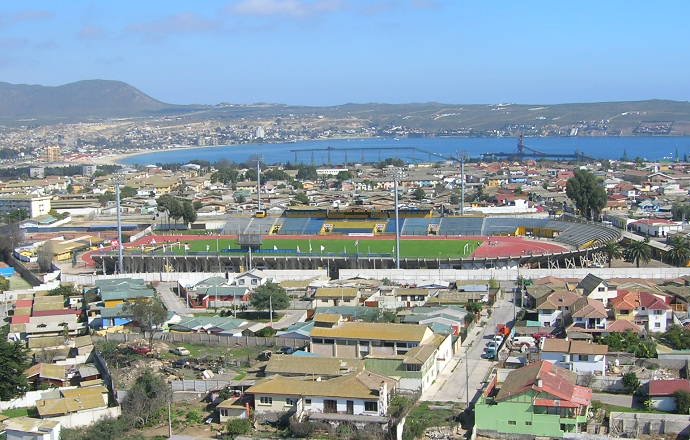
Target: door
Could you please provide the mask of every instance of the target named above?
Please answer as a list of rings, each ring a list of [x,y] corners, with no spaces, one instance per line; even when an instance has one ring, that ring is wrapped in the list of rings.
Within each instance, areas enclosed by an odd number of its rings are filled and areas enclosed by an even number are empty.
[[[349,400],[347,401],[346,402],[346,413],[351,415],[354,414],[354,402],[350,400]]]
[[[337,411],[337,401],[335,400],[330,400],[326,399],[325,401],[324,399],[324,413],[336,413]]]

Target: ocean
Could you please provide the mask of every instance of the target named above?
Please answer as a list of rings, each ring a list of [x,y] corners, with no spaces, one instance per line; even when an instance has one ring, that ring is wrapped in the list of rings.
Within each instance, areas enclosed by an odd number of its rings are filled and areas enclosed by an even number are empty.
[[[478,158],[481,154],[496,152],[514,152],[517,148],[517,138],[483,138],[431,137],[427,138],[380,138],[303,141],[291,143],[267,143],[193,148],[169,151],[162,150],[128,157],[122,160],[123,164],[141,164],[187,163],[193,160],[245,162],[259,154],[264,162],[271,164],[290,162],[322,165],[329,163],[334,164],[377,161],[389,158],[398,158],[412,162],[423,162],[442,159],[438,155],[444,157],[462,155]],[[620,159],[625,154],[631,159],[639,157],[649,160],[675,160],[676,152],[681,159],[690,152],[690,137],[544,137],[540,138],[525,138],[525,146],[546,153],[572,154],[578,152],[586,156],[603,159]],[[292,150],[311,150],[315,151],[292,152]]]

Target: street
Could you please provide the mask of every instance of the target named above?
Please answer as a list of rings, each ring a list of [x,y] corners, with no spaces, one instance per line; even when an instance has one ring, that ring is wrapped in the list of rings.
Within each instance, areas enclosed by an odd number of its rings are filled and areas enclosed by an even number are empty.
[[[469,391],[469,400],[473,402],[477,393],[481,388],[483,381],[492,367],[496,363],[482,358],[486,341],[495,335],[497,323],[507,323],[513,320],[514,311],[512,302],[503,299],[497,301],[487,324],[483,326],[475,326],[463,344],[463,352],[456,355],[445,370],[441,372],[432,386],[422,395],[420,400],[427,401],[450,402],[458,402],[467,403],[466,397]],[[467,369],[465,362],[465,353],[468,349],[469,353],[469,364]],[[466,374],[469,378],[469,387],[466,389]]]
[[[172,287],[177,283],[162,282],[155,285],[155,290],[163,302],[167,310],[175,313],[181,316],[191,316],[195,311],[191,308],[187,308],[183,301],[172,291]]]

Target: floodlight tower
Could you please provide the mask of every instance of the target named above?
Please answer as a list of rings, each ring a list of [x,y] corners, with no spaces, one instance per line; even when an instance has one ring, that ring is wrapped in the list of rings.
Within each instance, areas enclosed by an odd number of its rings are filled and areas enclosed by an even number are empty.
[[[400,235],[399,212],[399,204],[398,183],[404,176],[404,169],[395,167],[391,169],[388,176],[392,177],[394,184],[395,221],[396,241],[395,253],[396,265],[396,269],[400,269]]]

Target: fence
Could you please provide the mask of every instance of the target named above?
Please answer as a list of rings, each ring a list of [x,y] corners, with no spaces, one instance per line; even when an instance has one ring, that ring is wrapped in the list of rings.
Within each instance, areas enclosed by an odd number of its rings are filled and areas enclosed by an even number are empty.
[[[669,434],[683,436],[687,436],[690,431],[690,416],[686,415],[666,414],[629,413],[611,412],[609,422],[609,431],[612,436],[617,436],[638,438],[642,435],[660,435]]]
[[[171,388],[173,392],[183,392],[206,393],[213,390],[217,390],[227,386],[246,387],[252,386],[255,382],[254,380],[246,380],[240,381],[208,379],[210,380],[177,380],[171,382]]]
[[[153,338],[170,343],[182,343],[230,347],[279,347],[286,346],[296,348],[300,348],[306,345],[307,342],[303,339],[279,337],[267,337],[245,336],[238,337],[200,333],[157,333]],[[109,333],[101,338],[108,341],[125,342],[144,339],[144,335],[137,333]],[[97,340],[102,337],[93,336]]]
[[[690,274],[690,268],[684,267],[678,267],[652,268],[643,267],[639,268],[586,268],[564,269],[520,269],[516,268],[502,269],[472,269],[468,270],[452,269],[339,269],[339,279],[363,278],[381,280],[385,278],[395,282],[408,283],[414,283],[432,280],[443,280],[451,282],[458,280],[487,280],[494,279],[498,281],[515,281],[519,276],[530,279],[536,279],[550,276],[564,278],[583,278],[590,273],[604,279],[619,278],[671,279]]]

